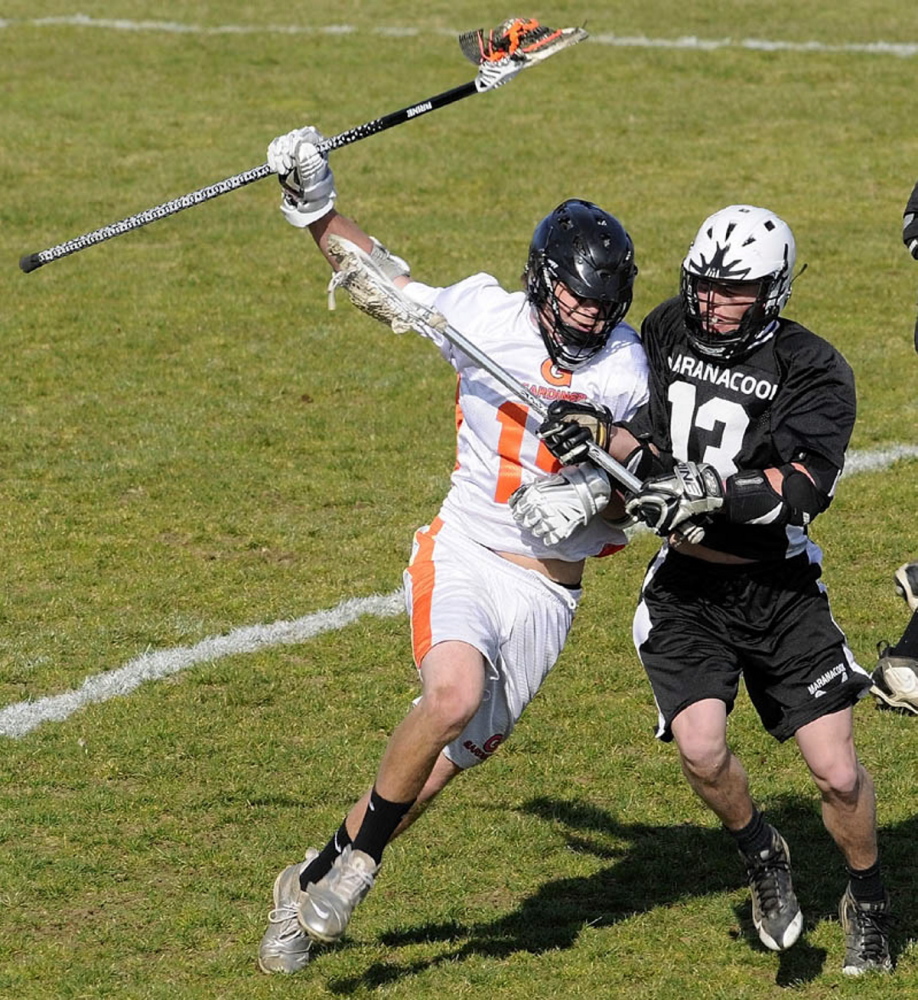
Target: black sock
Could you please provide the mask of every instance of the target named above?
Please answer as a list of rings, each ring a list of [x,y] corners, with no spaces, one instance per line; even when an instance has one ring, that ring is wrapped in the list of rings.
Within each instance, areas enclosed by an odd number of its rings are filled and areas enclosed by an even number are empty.
[[[335,860],[351,841],[344,821],[334,836],[322,850],[319,854],[300,874],[300,887],[304,892],[309,883],[316,883],[330,870]]]
[[[381,797],[377,792],[374,785],[363,822],[353,842],[354,850],[359,850],[369,855],[379,864],[381,860],[383,851],[402,819],[416,800],[400,803],[392,802]]]
[[[912,658],[918,658],[918,610],[913,614],[903,634],[895,646],[890,648],[889,653],[890,655],[907,657]]]
[[[866,903],[883,901],[885,897],[885,891],[880,872],[879,860],[873,866],[863,870],[857,870],[847,866],[851,894],[856,901]]]
[[[751,821],[740,830],[731,830],[727,831],[733,838],[742,854],[748,857],[757,857],[763,852],[770,850],[772,843],[772,827],[764,819],[763,814],[755,808]]]

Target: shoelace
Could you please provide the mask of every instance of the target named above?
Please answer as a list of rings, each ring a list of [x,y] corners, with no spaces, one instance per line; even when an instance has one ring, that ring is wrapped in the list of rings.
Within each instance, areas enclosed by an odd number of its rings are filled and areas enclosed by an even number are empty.
[[[342,889],[349,894],[356,893],[369,890],[373,885],[375,881],[375,875],[369,873],[359,868],[350,868],[341,873],[337,881]]]
[[[270,911],[268,915],[268,923],[282,923],[288,920],[296,920],[297,914],[297,907],[288,904],[288,905],[275,908]]]
[[[309,940],[299,926],[297,919],[297,907],[288,905],[272,909],[268,915],[268,924],[290,924],[279,932],[275,940],[279,943],[291,942],[302,938],[306,945],[304,951],[310,948]]]
[[[787,859],[781,855],[776,855],[767,859],[753,862],[749,867],[749,876],[755,887],[763,908],[769,911],[781,909],[785,902],[785,887],[782,876],[789,877],[790,869]]]
[[[888,914],[880,911],[872,911],[864,909],[855,905],[853,908],[855,916],[855,924],[857,929],[859,950],[864,957],[870,960],[878,961],[884,959],[887,949]]]

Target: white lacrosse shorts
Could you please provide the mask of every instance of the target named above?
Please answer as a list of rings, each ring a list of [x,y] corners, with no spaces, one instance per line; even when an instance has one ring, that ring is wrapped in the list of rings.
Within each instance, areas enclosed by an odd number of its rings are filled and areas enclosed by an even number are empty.
[[[411,559],[404,575],[407,610],[411,620],[412,647],[417,666],[434,645],[449,640],[463,641],[483,654],[488,667],[482,704],[461,735],[444,749],[445,756],[463,770],[487,760],[508,736],[557,661],[570,630],[581,595],[580,588],[570,589],[555,583],[537,571],[517,566],[438,519],[415,533]]]

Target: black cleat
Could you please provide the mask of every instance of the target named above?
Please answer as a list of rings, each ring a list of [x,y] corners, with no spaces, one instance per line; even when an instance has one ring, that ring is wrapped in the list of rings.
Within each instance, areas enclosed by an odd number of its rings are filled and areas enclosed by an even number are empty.
[[[776,830],[772,829],[772,844],[770,849],[750,857],[743,854],[752,895],[753,921],[762,943],[771,950],[782,951],[793,945],[800,935],[803,924],[803,916],[792,886],[789,849],[783,838]]]
[[[893,655],[888,644],[881,642],[878,646],[879,659],[871,677],[872,683],[870,690],[878,702],[878,707],[894,709],[903,714],[918,714],[918,660],[909,657]]]
[[[839,903],[839,920],[845,935],[846,952],[842,972],[850,976],[858,976],[870,971],[892,972],[893,968],[889,943],[889,926],[892,918],[888,893],[882,901],[869,903],[856,902],[848,888]]]

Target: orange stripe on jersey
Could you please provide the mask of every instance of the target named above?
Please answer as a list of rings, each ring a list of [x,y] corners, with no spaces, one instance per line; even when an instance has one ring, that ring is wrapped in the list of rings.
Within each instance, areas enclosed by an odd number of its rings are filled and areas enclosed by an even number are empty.
[[[551,474],[555,473],[562,467],[560,462],[553,456],[544,443],[540,440],[536,458],[536,467]]]
[[[412,615],[411,624],[413,655],[418,668],[432,645],[432,632],[431,613],[432,597],[435,581],[435,565],[433,561],[435,539],[443,524],[441,518],[435,517],[427,531],[417,533],[417,547],[407,569],[412,585]]]
[[[458,435],[461,427],[464,421],[464,415],[459,401],[461,386],[461,377],[457,376],[455,398],[455,427],[457,438],[457,453],[454,468],[458,469],[460,465],[458,457]]]
[[[520,456],[528,408],[516,402],[506,402],[498,408],[497,417],[501,425],[497,451],[500,458],[500,465],[494,499],[499,503],[505,503],[522,482],[522,469],[520,463]]]

